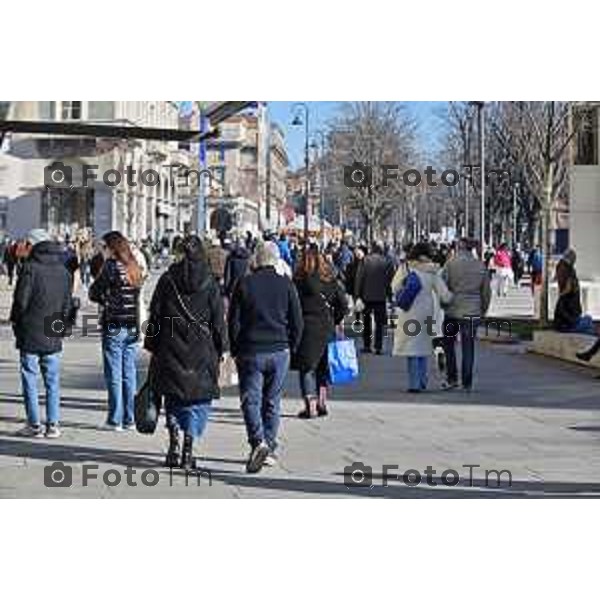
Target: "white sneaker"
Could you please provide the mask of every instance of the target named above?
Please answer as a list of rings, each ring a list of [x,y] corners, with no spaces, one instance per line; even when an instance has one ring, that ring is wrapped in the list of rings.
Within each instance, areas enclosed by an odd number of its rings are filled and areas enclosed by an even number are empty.
[[[53,439],[58,438],[61,436],[61,432],[57,424],[48,424],[46,430],[45,436],[48,438]]]
[[[117,432],[122,432],[124,428],[120,425],[116,425],[108,423],[104,423],[103,429],[110,431]]]
[[[127,431],[136,431],[136,427],[135,423],[131,423],[129,424],[128,424],[123,428]]]

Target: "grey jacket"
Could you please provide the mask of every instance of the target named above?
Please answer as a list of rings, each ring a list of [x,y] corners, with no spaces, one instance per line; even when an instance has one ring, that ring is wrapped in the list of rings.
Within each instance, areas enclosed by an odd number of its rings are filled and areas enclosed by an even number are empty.
[[[447,263],[444,269],[443,276],[447,284],[448,289],[452,292],[453,298],[446,310],[446,316],[453,318],[483,317],[487,312],[491,298],[491,292],[490,279],[484,263],[475,258],[471,252],[461,252]]]

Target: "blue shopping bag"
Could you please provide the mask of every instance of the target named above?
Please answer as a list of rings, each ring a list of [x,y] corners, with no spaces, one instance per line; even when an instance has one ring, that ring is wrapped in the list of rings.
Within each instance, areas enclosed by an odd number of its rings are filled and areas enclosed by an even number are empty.
[[[328,343],[328,363],[331,385],[341,384],[350,383],[358,379],[359,373],[358,359],[354,340],[344,339],[342,340],[336,340]]]

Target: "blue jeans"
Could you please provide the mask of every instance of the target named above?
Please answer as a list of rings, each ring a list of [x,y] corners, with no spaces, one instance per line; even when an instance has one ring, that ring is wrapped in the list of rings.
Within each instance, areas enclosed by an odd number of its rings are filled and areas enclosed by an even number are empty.
[[[182,404],[177,398],[169,397],[165,397],[166,424],[169,429],[173,428],[180,429],[186,434],[195,439],[199,438],[205,430],[209,417],[211,406],[211,400],[199,400],[195,402]]]
[[[427,388],[428,376],[428,360],[427,356],[408,356],[407,358],[409,381],[409,389],[416,390],[424,390]]]
[[[443,346],[447,361],[447,379],[449,383],[458,383],[458,377],[457,363],[455,345],[457,335],[460,335],[462,352],[461,379],[462,385],[467,388],[471,388],[473,380],[473,372],[475,353],[475,342],[477,330],[480,320],[478,319],[466,319],[446,318],[444,322],[444,339]]]
[[[107,423],[111,425],[129,425],[134,423],[134,400],[137,388],[136,358],[137,354],[137,335],[123,325],[120,329],[104,330],[102,341],[105,380],[108,392],[108,401],[109,409]]]
[[[37,384],[39,371],[41,371],[46,392],[46,423],[51,424],[58,424],[60,415],[60,365],[61,353],[45,354],[36,354],[21,352],[20,359],[20,365],[22,386],[28,423],[34,426],[40,425],[38,393],[38,388]]]
[[[281,396],[289,366],[290,356],[289,350],[282,350],[237,357],[241,405],[246,427],[249,445],[253,448],[263,441],[267,443],[271,449],[275,450],[280,417]]]

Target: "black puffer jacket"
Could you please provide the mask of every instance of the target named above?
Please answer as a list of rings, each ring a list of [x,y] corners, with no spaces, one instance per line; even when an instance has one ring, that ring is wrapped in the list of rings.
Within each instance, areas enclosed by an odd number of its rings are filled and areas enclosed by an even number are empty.
[[[338,280],[322,281],[316,273],[295,281],[302,307],[304,326],[302,338],[299,346],[292,357],[292,368],[305,371],[315,370],[327,346],[335,331],[335,325],[339,324],[347,313],[348,305],[345,292]]]
[[[127,282],[125,265],[113,259],[109,259],[105,262],[101,271],[90,287],[89,294],[90,300],[101,304],[103,308],[101,319],[102,324],[114,324],[131,327],[137,325],[140,288],[134,287]]]
[[[153,355],[150,367],[159,393],[170,396],[184,404],[203,399],[210,399],[219,397],[218,377],[220,357],[228,348],[222,299],[217,282],[210,272],[207,263],[185,259],[173,265],[159,279],[151,301],[149,322],[144,345]],[[192,324],[190,317],[198,321]],[[182,301],[187,309],[182,306]]]
[[[24,264],[16,285],[10,317],[16,339],[16,347],[23,352],[46,354],[62,351],[62,337],[56,335],[62,328],[60,323],[51,328],[51,323],[61,321],[70,309],[70,276],[64,265],[64,249],[61,244],[54,242],[40,242],[33,247],[30,257]]]

